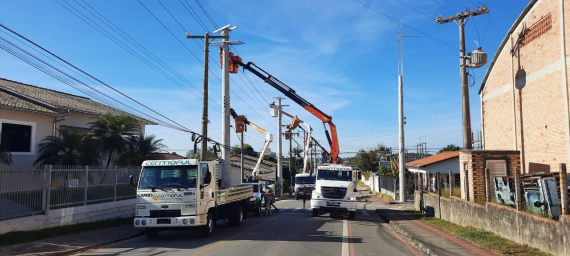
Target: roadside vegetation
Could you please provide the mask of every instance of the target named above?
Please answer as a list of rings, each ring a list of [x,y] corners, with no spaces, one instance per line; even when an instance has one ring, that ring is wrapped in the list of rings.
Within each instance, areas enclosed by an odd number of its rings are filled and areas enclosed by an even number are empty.
[[[87,223],[63,226],[45,229],[33,231],[18,231],[0,235],[0,246],[10,245],[40,240],[44,239],[73,234],[81,232],[118,226],[127,225],[132,225],[133,221],[133,218],[117,218],[119,219],[114,219],[102,221]]]
[[[465,227],[448,221],[433,217],[428,217],[421,213],[413,211],[414,216],[421,221],[449,232],[474,243],[482,247],[490,250],[494,252],[506,255],[529,256],[546,256],[553,255],[539,250],[539,249],[524,244],[520,244],[502,237],[492,232],[470,226]]]

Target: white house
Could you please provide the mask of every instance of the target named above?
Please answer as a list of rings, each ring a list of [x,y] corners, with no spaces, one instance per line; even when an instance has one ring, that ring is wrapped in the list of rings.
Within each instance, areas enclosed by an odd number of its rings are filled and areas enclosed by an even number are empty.
[[[424,158],[419,159],[406,163],[406,167],[410,172],[414,173],[418,173],[422,174],[421,177],[425,177],[425,173],[429,173],[433,174],[437,172],[440,172],[446,183],[448,180],[448,175],[451,170],[454,176],[455,184],[459,184],[460,169],[459,160],[459,151],[447,151],[435,155]],[[427,185],[427,180],[424,178],[422,178],[422,184]]]
[[[12,155],[13,165],[18,166],[29,166],[36,160],[38,144],[48,136],[59,136],[58,130],[88,131],[88,122],[93,122],[97,116],[105,113],[120,114],[129,114],[123,111],[92,100],[88,98],[39,87],[23,83],[0,78],[0,132],[3,138],[9,142],[8,146]],[[156,123],[137,117],[140,121],[143,135],[145,125],[156,125]]]

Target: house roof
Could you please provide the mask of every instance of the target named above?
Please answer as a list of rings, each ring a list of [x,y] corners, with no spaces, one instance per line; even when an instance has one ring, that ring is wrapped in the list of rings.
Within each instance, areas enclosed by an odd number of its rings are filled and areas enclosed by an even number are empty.
[[[55,115],[59,113],[64,113],[69,111],[95,115],[99,115],[108,113],[115,114],[131,114],[126,112],[98,102],[85,97],[80,96],[57,91],[23,83],[2,78],[0,78],[0,107],[32,112],[36,112]],[[134,117],[147,124],[157,124],[153,122],[136,116]]]
[[[272,161],[266,160],[262,160],[262,162],[261,163],[271,167],[277,166],[277,163]],[[244,155],[244,159],[246,159],[251,160],[256,162],[258,161],[258,157],[245,154]],[[230,157],[241,157],[238,155],[234,155]]]
[[[450,159],[455,157],[459,157],[459,151],[446,151],[429,157],[416,160],[406,163],[406,166],[422,167],[442,161]]]
[[[262,174],[273,173],[274,171],[260,166],[259,173],[260,174]],[[255,166],[256,165],[248,164],[244,162],[244,170],[247,171],[253,171],[253,170]],[[232,160],[231,163],[232,166],[237,167],[241,167],[241,164],[239,160]]]
[[[511,35],[518,26],[522,21],[526,15],[532,8],[537,2],[539,0],[531,0],[529,3],[522,12],[511,27],[498,48],[490,64],[482,81],[478,94],[481,94],[483,90],[484,89],[488,78],[500,54],[500,53],[506,45]]]

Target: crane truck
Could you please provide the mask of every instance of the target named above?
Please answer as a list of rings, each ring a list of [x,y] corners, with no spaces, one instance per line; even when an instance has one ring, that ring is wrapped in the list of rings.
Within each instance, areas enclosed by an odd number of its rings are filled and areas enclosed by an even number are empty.
[[[230,226],[239,226],[247,216],[244,212],[247,204],[253,196],[253,186],[236,186],[220,189],[218,177],[219,161],[201,161],[194,159],[183,159],[181,160],[148,160],[143,162],[137,189],[137,197],[134,227],[145,229],[146,235],[151,238],[157,235],[159,231],[167,229],[196,228],[200,229],[203,236],[210,236],[213,232],[215,221],[228,218]],[[133,184],[132,175],[130,183]]]
[[[356,199],[356,188],[351,167],[343,166],[339,164],[339,148],[336,127],[332,122],[332,117],[324,113],[299,95],[290,87],[253,63],[249,61],[246,65],[239,56],[232,56],[230,63],[235,71],[237,66],[243,67],[273,87],[281,92],[287,97],[295,102],[322,121],[325,128],[325,134],[331,148],[330,153],[333,164],[329,164],[318,167],[315,185],[315,190],[312,191],[311,202],[311,207],[313,211],[313,216],[318,216],[320,212],[341,212],[349,214],[349,218],[353,219],[357,208]],[[329,124],[330,132],[326,129],[325,123]]]

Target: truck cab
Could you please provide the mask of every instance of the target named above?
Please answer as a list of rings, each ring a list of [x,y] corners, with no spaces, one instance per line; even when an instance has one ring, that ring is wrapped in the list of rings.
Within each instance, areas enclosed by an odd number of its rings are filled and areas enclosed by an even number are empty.
[[[295,197],[297,201],[301,198],[311,198],[312,192],[315,188],[316,172],[311,175],[308,173],[300,173],[295,175]]]
[[[153,237],[162,229],[193,227],[201,227],[203,235],[207,236],[211,234],[214,226],[214,222],[221,219],[229,219],[230,225],[239,226],[244,218],[244,211],[248,202],[253,196],[253,186],[248,185],[231,187],[223,189],[218,188],[217,175],[219,161],[201,161],[194,159],[183,159],[181,160],[158,160],[144,161],[142,167],[137,188],[137,200],[134,227],[145,229],[147,236]]]
[[[315,188],[312,192],[311,203],[312,213],[315,218],[321,213],[337,213],[348,214],[349,219],[354,219],[357,206],[356,200],[357,194],[356,186],[352,167],[335,164],[326,164],[317,167]]]

